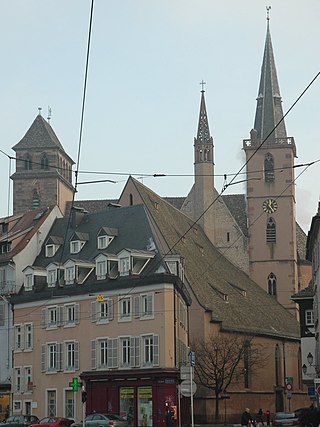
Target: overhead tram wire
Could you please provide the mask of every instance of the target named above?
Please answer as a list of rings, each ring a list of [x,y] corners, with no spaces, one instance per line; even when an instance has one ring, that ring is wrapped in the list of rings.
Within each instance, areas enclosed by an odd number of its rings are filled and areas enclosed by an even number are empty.
[[[81,114],[79,134],[77,160],[75,174],[75,182],[74,191],[71,203],[70,211],[68,217],[68,222],[66,228],[64,237],[59,265],[61,264],[63,257],[65,248],[65,244],[68,232],[70,227],[72,215],[72,210],[74,206],[75,196],[77,191],[78,183],[78,179],[80,160],[82,141],[83,128],[85,107],[86,100],[87,84],[88,77],[89,61],[91,42],[92,27],[94,4],[94,0],[91,0],[90,16],[89,20],[88,37],[86,55],[86,59],[84,81],[82,99]]]

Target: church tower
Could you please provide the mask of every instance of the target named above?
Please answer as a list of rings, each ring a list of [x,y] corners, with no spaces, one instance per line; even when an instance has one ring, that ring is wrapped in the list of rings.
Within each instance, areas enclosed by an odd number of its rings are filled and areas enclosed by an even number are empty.
[[[213,139],[210,134],[204,92],[202,88],[201,95],[200,108],[198,124],[197,136],[194,140],[194,184],[181,209],[184,212],[200,225],[211,240],[214,241],[214,210],[211,206],[216,194],[214,186],[214,150]]]
[[[243,147],[246,155],[247,167],[247,202],[249,246],[249,276],[286,308],[296,315],[296,306],[291,300],[291,296],[298,291],[297,255],[295,205],[294,170],[294,159],[296,155],[296,149],[294,139],[287,136],[283,115],[282,104],[276,70],[269,26],[269,15],[267,21],[267,29],[255,118],[254,127],[250,133],[250,139],[244,140]]]
[[[11,177],[13,184],[13,214],[20,214],[33,209],[41,208],[45,208],[56,204],[64,214],[66,202],[73,200],[74,189],[72,182],[72,166],[74,162],[66,153],[51,126],[42,116],[39,108],[39,113],[25,135],[13,148],[16,154],[16,171]]]

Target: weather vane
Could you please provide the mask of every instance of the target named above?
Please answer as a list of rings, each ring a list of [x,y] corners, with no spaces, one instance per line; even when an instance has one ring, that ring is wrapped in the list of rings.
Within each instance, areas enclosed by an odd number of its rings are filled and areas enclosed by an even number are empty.
[[[204,90],[204,86],[206,83],[206,81],[205,83],[203,79],[200,83],[200,84],[202,87],[202,93]]]
[[[271,10],[271,6],[266,6],[267,14],[267,21],[271,20],[270,19],[269,12]]]

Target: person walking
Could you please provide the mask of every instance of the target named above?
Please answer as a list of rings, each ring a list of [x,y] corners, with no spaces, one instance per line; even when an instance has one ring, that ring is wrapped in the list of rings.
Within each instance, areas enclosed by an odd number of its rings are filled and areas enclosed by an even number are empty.
[[[250,414],[250,409],[248,408],[247,407],[243,413],[242,412],[241,421],[241,426],[243,427],[247,427],[251,424],[252,420],[252,418]]]

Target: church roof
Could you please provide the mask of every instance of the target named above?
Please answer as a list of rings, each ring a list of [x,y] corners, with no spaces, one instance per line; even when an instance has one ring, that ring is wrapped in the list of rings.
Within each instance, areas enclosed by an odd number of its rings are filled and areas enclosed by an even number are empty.
[[[159,231],[167,247],[167,251],[181,255],[185,261],[185,277],[195,295],[191,297],[196,299],[204,309],[212,312],[212,321],[221,322],[222,330],[236,331],[246,333],[253,333],[272,336],[284,336],[295,339],[299,338],[299,326],[295,318],[272,297],[263,290],[244,273],[230,262],[218,251],[198,225],[155,193],[131,177],[132,181],[148,212],[148,215]]]
[[[276,128],[270,136],[271,141],[277,138],[287,138],[286,130],[284,120],[280,121],[283,117],[282,103],[278,81],[272,45],[268,19],[263,60],[261,70],[261,74],[258,94],[254,128],[257,132],[257,138],[263,141],[276,126]]]
[[[210,133],[208,119],[206,108],[204,93],[204,89],[201,92],[201,100],[200,105],[199,120],[198,125],[197,138],[195,139],[195,143],[204,144],[212,144],[212,139],[210,135]]]
[[[13,148],[14,151],[22,149],[35,149],[54,148],[58,148],[63,151],[64,151],[63,147],[51,126],[39,113],[24,136]]]

